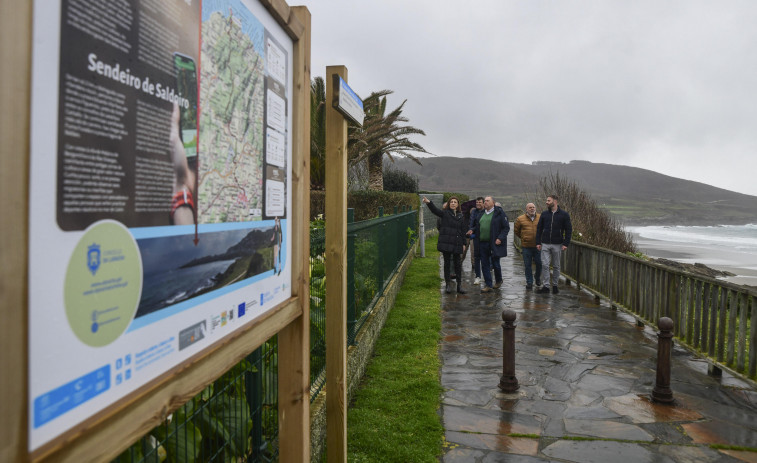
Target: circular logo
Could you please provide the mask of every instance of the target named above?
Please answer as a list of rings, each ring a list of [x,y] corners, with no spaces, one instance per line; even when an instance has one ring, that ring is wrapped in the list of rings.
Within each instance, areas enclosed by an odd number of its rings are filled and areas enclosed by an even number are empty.
[[[67,267],[64,290],[64,302],[68,322],[72,330],[79,339],[86,344],[95,347],[105,346],[116,340],[128,327],[136,311],[140,300],[142,285],[142,267],[141,256],[136,242],[126,227],[115,220],[103,220],[89,226],[72,253]]]

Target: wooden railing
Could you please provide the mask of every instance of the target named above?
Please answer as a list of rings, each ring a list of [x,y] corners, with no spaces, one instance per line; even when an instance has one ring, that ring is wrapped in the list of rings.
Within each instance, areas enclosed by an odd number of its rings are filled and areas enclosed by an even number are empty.
[[[609,299],[611,304],[619,306],[649,324],[656,325],[660,317],[670,317],[674,322],[674,334],[681,343],[705,356],[714,367],[725,369],[742,377],[754,380],[757,376],[757,290],[751,288],[697,275],[613,251],[573,241],[562,255],[561,272],[570,280],[598,295]]]

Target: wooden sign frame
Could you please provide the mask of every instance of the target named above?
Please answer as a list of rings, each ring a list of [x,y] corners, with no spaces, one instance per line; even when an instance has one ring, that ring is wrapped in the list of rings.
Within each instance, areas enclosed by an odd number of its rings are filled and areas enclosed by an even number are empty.
[[[279,334],[279,429],[281,462],[307,461],[310,455],[309,378],[309,231],[310,49],[310,14],[306,7],[290,7],[284,0],[259,0],[293,41],[292,194],[292,225],[292,297],[222,340],[125,397],[31,453],[28,449],[28,365],[29,211],[30,120],[33,2],[14,2],[3,0],[0,6],[0,97],[4,108],[0,117],[0,137],[3,141],[0,156],[0,263],[0,286],[2,323],[0,327],[0,393],[4,399],[0,403],[0,461],[110,461],[133,442],[159,424],[173,411],[275,334]]]

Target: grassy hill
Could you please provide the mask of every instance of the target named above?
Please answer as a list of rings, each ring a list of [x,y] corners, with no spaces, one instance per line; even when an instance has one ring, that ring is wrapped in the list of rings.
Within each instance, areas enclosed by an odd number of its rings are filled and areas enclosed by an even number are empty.
[[[539,162],[532,164],[509,163],[470,158],[434,157],[422,159],[422,167],[405,159],[398,159],[393,167],[418,176],[420,189],[430,191],[454,191],[474,196],[491,194],[507,208],[522,208],[527,198],[534,199],[539,179],[552,171],[575,181],[601,205],[628,224],[741,224],[757,222],[757,197],[734,192],[697,182],[680,179],[640,168],[583,161],[572,161],[567,163]],[[540,204],[544,198],[536,198]]]

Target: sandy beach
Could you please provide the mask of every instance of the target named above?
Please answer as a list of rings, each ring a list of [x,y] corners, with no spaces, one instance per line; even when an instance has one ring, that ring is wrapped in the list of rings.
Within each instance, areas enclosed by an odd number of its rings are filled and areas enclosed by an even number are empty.
[[[732,273],[736,276],[721,278],[727,281],[738,284],[757,286],[757,256],[751,253],[736,249],[697,243],[685,243],[654,239],[642,237],[637,231],[631,231],[639,251],[653,258],[663,258],[685,263],[700,263],[716,269]]]

